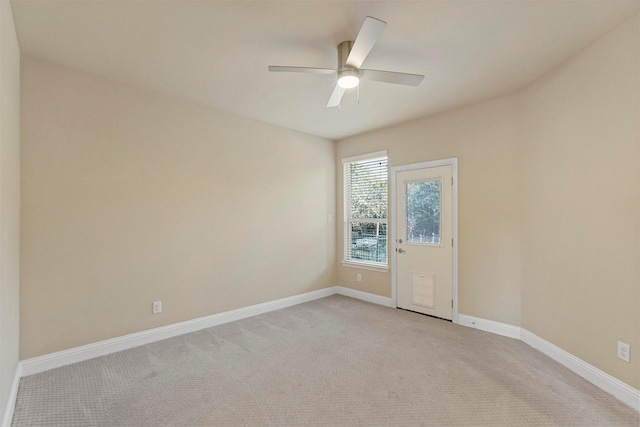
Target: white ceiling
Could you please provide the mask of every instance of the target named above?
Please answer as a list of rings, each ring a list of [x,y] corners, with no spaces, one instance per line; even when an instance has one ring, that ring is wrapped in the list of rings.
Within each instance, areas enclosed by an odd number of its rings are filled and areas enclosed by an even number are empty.
[[[640,10],[640,1],[555,1],[253,1],[56,1],[12,0],[12,4],[21,52],[126,83],[162,92],[263,121],[331,139],[338,139],[512,92],[528,84]],[[267,72],[268,64],[336,68],[336,44],[354,39],[366,15],[382,19],[388,24],[363,67],[427,75],[418,88],[366,81],[360,85],[360,104],[356,104],[354,94],[346,93],[341,110],[324,108],[335,84],[334,76]]]

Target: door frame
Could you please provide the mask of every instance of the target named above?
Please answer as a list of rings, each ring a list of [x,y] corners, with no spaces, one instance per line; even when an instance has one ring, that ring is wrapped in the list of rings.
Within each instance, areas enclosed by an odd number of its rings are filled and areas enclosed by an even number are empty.
[[[397,202],[396,185],[398,172],[402,172],[420,169],[424,169],[442,166],[451,166],[453,182],[452,191],[452,204],[453,208],[452,217],[452,234],[453,242],[452,265],[453,270],[452,275],[452,297],[453,301],[452,316],[452,322],[458,324],[458,215],[458,161],[457,157],[450,158],[430,161],[406,165],[394,166],[390,168],[390,213],[391,225],[390,229],[391,241],[390,249],[391,261],[392,306],[397,308],[397,255],[396,251],[397,247],[397,223],[396,216]]]

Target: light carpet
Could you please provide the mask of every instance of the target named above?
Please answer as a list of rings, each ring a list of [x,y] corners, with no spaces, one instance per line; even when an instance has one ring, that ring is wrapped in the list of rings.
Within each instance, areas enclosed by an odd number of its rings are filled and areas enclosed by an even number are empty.
[[[468,426],[639,426],[638,413],[522,342],[405,311],[378,306],[342,296],[333,296],[22,378],[12,426],[85,426]]]

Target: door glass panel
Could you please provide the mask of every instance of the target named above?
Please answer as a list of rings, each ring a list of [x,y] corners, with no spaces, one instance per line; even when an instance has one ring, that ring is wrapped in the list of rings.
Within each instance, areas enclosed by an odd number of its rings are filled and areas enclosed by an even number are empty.
[[[406,239],[407,243],[415,243],[431,245],[440,245],[441,239],[441,179],[432,179],[429,180],[406,182]]]

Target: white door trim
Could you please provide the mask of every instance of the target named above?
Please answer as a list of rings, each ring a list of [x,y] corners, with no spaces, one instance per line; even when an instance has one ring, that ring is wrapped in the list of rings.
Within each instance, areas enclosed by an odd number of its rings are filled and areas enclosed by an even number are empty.
[[[397,269],[395,251],[397,247],[396,238],[396,228],[397,224],[396,217],[396,174],[400,172],[444,166],[452,166],[453,188],[452,187],[453,206],[453,228],[452,232],[453,238],[453,253],[452,296],[453,300],[452,319],[452,323],[458,323],[458,214],[458,183],[457,158],[444,159],[412,164],[396,166],[390,168],[390,210],[391,228],[390,232],[391,240],[390,250],[391,262],[392,300],[393,307],[397,307],[396,278]]]

